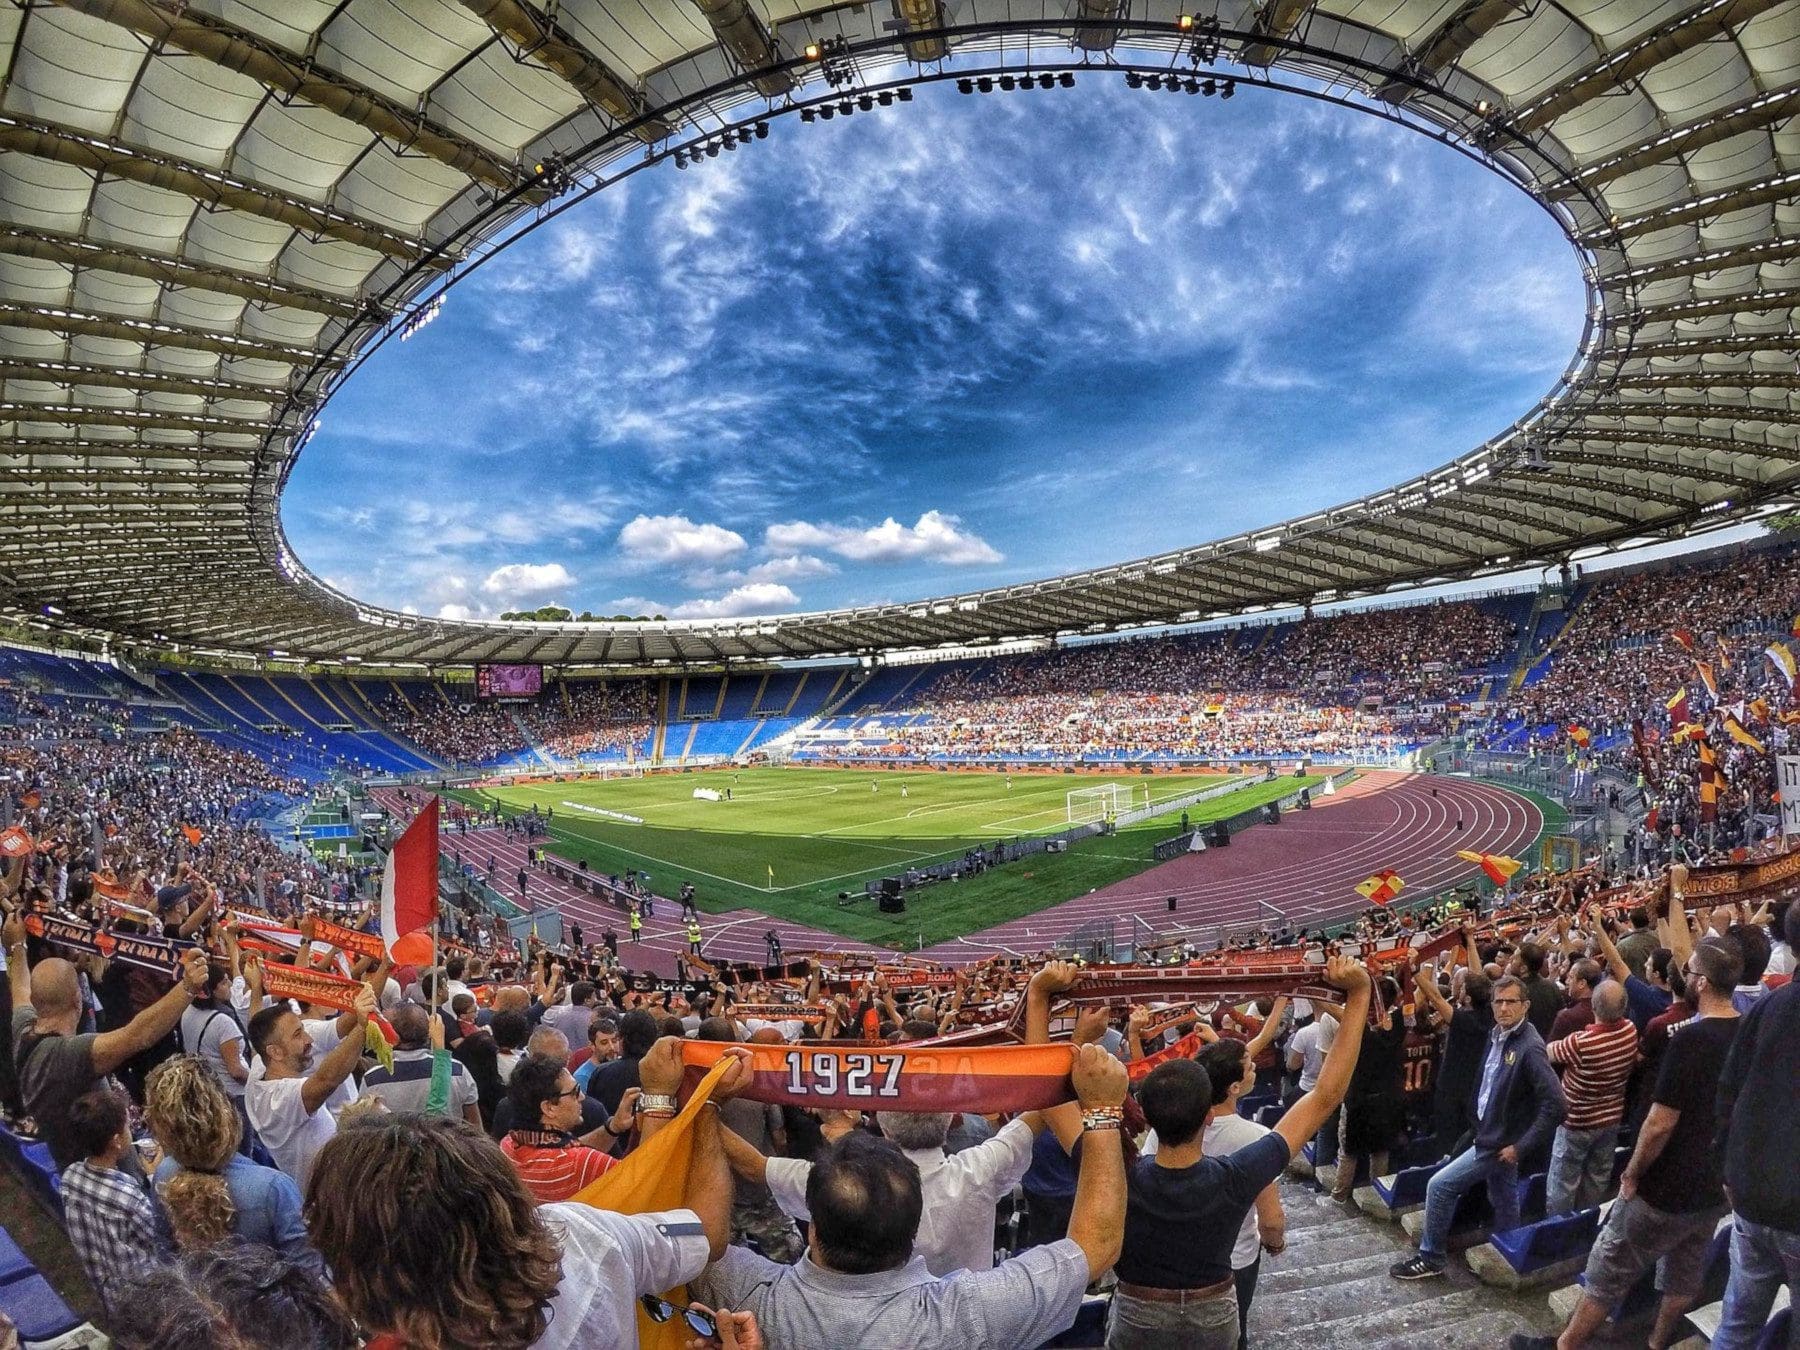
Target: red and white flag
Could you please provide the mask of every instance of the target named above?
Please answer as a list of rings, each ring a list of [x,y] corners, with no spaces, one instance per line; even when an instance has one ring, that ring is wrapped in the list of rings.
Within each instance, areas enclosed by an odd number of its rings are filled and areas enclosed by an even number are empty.
[[[435,795],[394,844],[386,862],[381,893],[381,934],[389,948],[405,935],[434,925],[438,912],[439,829],[439,800]]]

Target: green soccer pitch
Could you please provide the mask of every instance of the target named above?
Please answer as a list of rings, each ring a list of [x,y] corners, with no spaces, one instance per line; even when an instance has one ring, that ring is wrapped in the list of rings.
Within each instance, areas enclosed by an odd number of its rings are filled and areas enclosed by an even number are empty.
[[[455,797],[516,812],[554,809],[551,850],[603,872],[647,871],[658,894],[673,895],[684,881],[694,883],[701,909],[714,912],[745,907],[876,944],[932,943],[1017,918],[1151,867],[1153,844],[1178,830],[1178,810],[1107,835],[1078,841],[1065,854],[1042,854],[929,888],[931,902],[900,916],[882,915],[864,894],[865,882],[960,856],[973,846],[1058,831],[1067,825],[1066,796],[1071,789],[1115,783],[1131,789],[1133,805],[1158,804],[1228,780],[1221,774],[1012,774],[993,772],[877,772],[804,768],[758,768],[530,784],[451,793]],[[1194,824],[1244,811],[1323,780],[1283,776],[1270,783],[1255,782],[1188,809]],[[709,801],[692,795],[700,788],[732,792],[732,801]]]

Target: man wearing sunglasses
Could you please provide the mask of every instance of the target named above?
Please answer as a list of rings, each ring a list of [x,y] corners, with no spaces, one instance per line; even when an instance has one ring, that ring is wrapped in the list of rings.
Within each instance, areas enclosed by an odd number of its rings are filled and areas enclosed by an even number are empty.
[[[1447,1264],[1448,1241],[1456,1209],[1464,1193],[1485,1182],[1494,1214],[1493,1231],[1505,1231],[1519,1226],[1516,1186],[1520,1157],[1536,1154],[1547,1146],[1566,1112],[1566,1102],[1540,1035],[1528,1020],[1529,994],[1522,980],[1508,974],[1494,982],[1491,1002],[1495,1023],[1474,1089],[1477,1124],[1473,1145],[1438,1171],[1428,1183],[1424,1230],[1417,1254],[1391,1267],[1393,1278],[1411,1281],[1442,1277]]]

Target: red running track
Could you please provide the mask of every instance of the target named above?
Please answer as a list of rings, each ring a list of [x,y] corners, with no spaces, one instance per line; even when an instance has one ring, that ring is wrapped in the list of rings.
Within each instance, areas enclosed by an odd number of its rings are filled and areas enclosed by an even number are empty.
[[[1478,867],[1453,856],[1460,849],[1509,855],[1530,845],[1542,829],[1542,814],[1531,801],[1506,790],[1459,778],[1367,770],[1345,791],[1316,799],[1312,811],[1284,813],[1277,825],[1259,825],[1234,836],[1231,847],[1186,855],[1115,884],[1042,911],[927,950],[926,955],[942,960],[973,960],[999,952],[1035,953],[1083,924],[1137,915],[1162,934],[1182,926],[1203,932],[1217,925],[1249,927],[1266,921],[1258,901],[1274,906],[1298,926],[1312,927],[1356,913],[1367,904],[1353,889],[1371,874],[1388,868],[1398,872],[1413,895],[1424,897],[1478,875]],[[1177,897],[1177,914],[1169,915],[1166,897]],[[929,904],[928,892],[914,903]]]
[[[1231,848],[1181,856],[1124,881],[1027,916],[928,948],[926,957],[961,964],[999,953],[1034,954],[1092,921],[1140,916],[1157,932],[1255,925],[1263,921],[1257,901],[1274,905],[1298,926],[1315,927],[1365,907],[1353,888],[1374,872],[1390,868],[1402,875],[1411,894],[1424,897],[1478,875],[1478,868],[1453,856],[1458,849],[1514,855],[1531,845],[1542,829],[1542,814],[1530,800],[1503,789],[1459,778],[1370,770],[1332,797],[1316,797],[1312,811],[1284,813],[1278,825],[1259,825],[1235,835]],[[629,967],[673,974],[675,955],[687,948],[676,902],[659,898],[639,944],[630,943],[624,914],[535,870],[527,882],[530,903],[556,906],[583,929],[583,940],[595,944],[609,924],[619,935],[621,957]],[[709,959],[762,961],[766,930],[776,928],[786,950],[874,950],[867,945],[745,908],[703,918],[703,954]],[[461,835],[446,828],[441,845],[483,871],[490,852],[496,858],[496,889],[517,900],[516,875],[526,856],[523,842],[492,828]],[[929,887],[909,896],[909,906],[930,907],[933,892]],[[401,805],[385,790],[375,794],[390,811]],[[1176,895],[1178,908],[1172,924],[1165,900]]]

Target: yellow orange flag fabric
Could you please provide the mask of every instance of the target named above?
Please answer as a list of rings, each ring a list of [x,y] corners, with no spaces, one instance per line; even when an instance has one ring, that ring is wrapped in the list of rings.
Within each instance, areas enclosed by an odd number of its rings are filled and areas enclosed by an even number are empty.
[[[681,1113],[604,1175],[571,1198],[574,1202],[625,1214],[653,1213],[686,1207],[685,1189],[694,1151],[694,1124],[730,1061],[720,1061],[701,1079]],[[690,1336],[680,1316],[661,1324],[653,1322],[640,1306],[636,1309],[641,1350],[684,1350]],[[688,1299],[684,1286],[664,1293],[673,1303],[684,1304]]]

